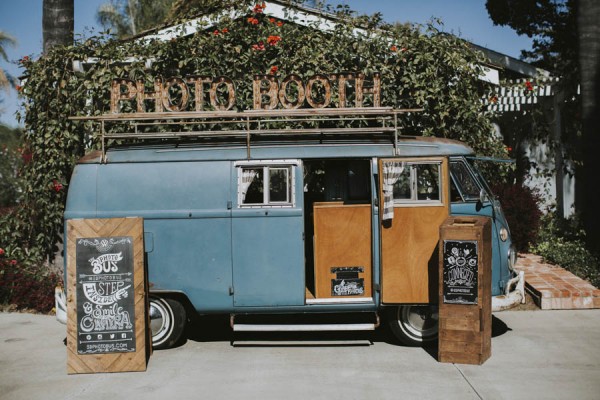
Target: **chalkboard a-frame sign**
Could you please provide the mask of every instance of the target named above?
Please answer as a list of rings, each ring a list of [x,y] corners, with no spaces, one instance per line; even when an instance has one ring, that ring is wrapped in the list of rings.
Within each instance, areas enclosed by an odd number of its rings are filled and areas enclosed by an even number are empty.
[[[139,218],[116,218],[112,219],[85,219],[68,221],[67,230],[67,285],[68,318],[67,325],[67,371],[71,373],[142,371],[146,370],[149,341],[143,242],[143,220]]]

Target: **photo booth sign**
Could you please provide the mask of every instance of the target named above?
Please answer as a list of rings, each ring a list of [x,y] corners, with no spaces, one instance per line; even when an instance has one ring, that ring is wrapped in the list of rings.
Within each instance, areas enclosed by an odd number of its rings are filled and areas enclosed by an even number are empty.
[[[70,374],[76,373],[145,371],[149,352],[149,343],[146,283],[144,266],[143,223],[142,218],[114,218],[110,219],[85,219],[68,221],[67,229],[68,249],[67,268],[68,302],[67,313],[67,369]]]

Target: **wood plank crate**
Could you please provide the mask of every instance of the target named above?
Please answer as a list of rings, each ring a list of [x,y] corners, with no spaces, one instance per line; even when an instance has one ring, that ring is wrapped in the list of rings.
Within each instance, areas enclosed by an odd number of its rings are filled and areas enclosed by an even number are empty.
[[[491,328],[492,324],[491,303],[491,264],[492,258],[491,235],[491,220],[485,217],[449,217],[440,228],[439,261],[439,340],[438,360],[442,362],[468,364],[483,364],[491,355]]]

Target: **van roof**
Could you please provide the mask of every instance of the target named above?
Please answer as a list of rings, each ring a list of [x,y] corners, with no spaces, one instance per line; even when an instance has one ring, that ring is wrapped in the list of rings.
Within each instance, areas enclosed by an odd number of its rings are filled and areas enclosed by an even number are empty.
[[[105,163],[145,162],[174,162],[181,161],[267,159],[311,159],[334,158],[362,158],[404,156],[404,157],[474,155],[474,151],[467,145],[459,141],[444,138],[401,136],[398,141],[396,154],[394,154],[394,144],[388,140],[373,138],[335,139],[322,139],[274,140],[255,141],[249,149],[244,142],[161,142],[113,147],[107,150]],[[81,158],[78,163],[102,163],[102,152],[94,151]]]

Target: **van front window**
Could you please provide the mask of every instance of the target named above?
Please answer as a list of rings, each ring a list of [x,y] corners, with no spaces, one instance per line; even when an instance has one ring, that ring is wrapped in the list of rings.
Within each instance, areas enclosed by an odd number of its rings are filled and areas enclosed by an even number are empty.
[[[480,187],[466,164],[462,161],[451,161],[450,165],[450,169],[452,177],[452,197],[453,201],[462,201],[466,202],[471,201],[476,201],[479,199],[480,191]]]

